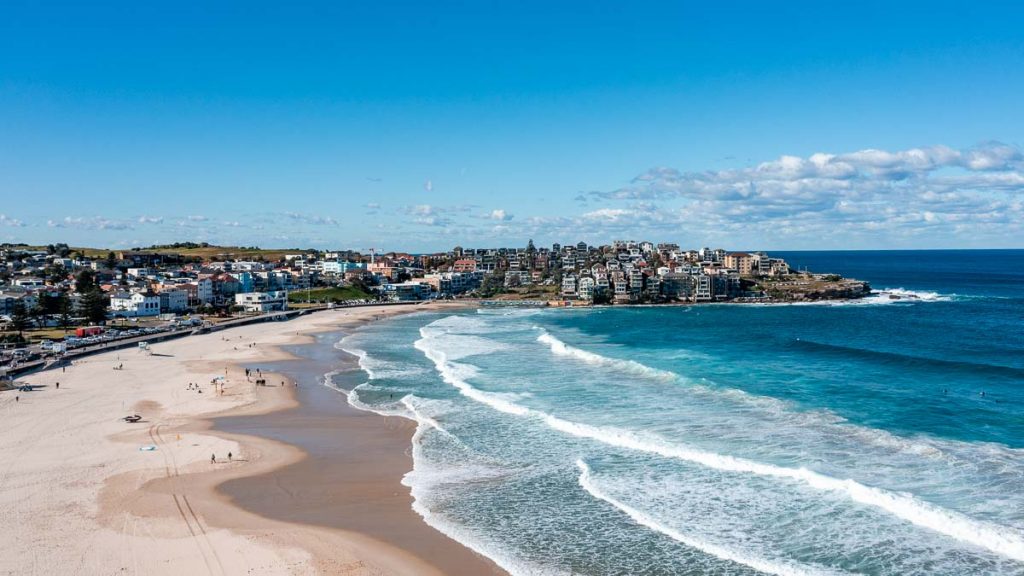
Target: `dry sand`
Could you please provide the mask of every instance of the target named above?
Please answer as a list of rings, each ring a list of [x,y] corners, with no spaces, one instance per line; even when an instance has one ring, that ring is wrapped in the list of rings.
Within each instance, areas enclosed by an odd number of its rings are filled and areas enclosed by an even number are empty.
[[[412,307],[378,307],[327,311],[286,322],[261,323],[152,345],[150,354],[136,350],[115,351],[83,358],[63,372],[59,369],[25,376],[22,381],[40,386],[35,392],[0,392],[0,574],[488,574],[500,572],[495,565],[428,527],[409,507],[409,491],[398,482],[411,465],[407,452],[412,431],[410,424],[355,411],[330,423],[349,440],[329,458],[312,459],[295,447],[264,438],[211,430],[210,418],[229,415],[268,421],[296,410],[295,388],[283,376],[264,374],[270,386],[257,386],[246,378],[242,365],[290,358],[275,346],[310,341],[308,333],[341,329],[397,313],[412,311]],[[313,496],[299,501],[280,497],[297,486]],[[360,467],[358,476],[345,476],[346,462],[378,462]],[[119,418],[135,412],[144,421],[130,425]],[[227,374],[222,395],[211,380]],[[344,518],[322,519],[324,510],[332,510]],[[229,498],[217,487],[226,483],[234,487]],[[188,389],[191,382],[200,385],[202,393]],[[323,425],[311,417],[307,426]],[[254,504],[273,503],[264,510]]]

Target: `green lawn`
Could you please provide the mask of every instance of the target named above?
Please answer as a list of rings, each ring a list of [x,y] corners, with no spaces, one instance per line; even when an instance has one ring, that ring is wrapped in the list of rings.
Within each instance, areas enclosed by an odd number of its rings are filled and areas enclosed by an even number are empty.
[[[335,287],[317,288],[309,290],[308,295],[309,299],[313,301],[336,301],[369,298],[372,296],[353,286],[339,288]],[[306,302],[307,298],[307,290],[296,290],[289,293],[289,301],[297,303]]]

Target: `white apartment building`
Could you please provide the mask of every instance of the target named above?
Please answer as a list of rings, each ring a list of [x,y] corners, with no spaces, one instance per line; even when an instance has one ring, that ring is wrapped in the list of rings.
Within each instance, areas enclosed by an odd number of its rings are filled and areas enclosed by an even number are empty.
[[[158,316],[160,312],[160,297],[155,294],[138,292],[134,293],[119,292],[111,296],[110,308],[114,316],[135,317]]]
[[[594,294],[595,280],[590,277],[586,276],[581,278],[578,283],[578,294],[580,299],[585,300],[592,300]]]
[[[247,312],[263,313],[273,311],[280,311],[287,310],[288,304],[288,293],[285,289],[267,292],[260,292],[240,293],[235,295],[235,304],[243,307]]]

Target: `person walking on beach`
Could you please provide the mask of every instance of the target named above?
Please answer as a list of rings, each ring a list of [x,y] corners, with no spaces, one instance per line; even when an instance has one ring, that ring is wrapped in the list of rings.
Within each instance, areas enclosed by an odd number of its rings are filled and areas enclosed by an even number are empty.
[[[212,454],[211,457],[211,464],[216,463],[216,458],[215,454]]]
[[[56,382],[56,389],[60,390],[59,389],[60,387],[60,383],[58,382]]]
[[[231,452],[229,452],[228,455],[228,460],[230,461],[232,460],[232,456],[233,456]]]

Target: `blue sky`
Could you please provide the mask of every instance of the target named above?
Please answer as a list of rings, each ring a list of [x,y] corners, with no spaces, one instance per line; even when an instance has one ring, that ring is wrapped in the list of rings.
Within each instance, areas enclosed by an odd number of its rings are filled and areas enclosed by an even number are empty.
[[[437,250],[452,247],[640,238],[750,249],[1024,247],[1024,116],[1020,113],[1024,91],[1024,7],[1018,2],[786,2],[419,2],[194,3],[6,2],[0,12],[0,240],[122,247],[185,240],[265,246]]]

